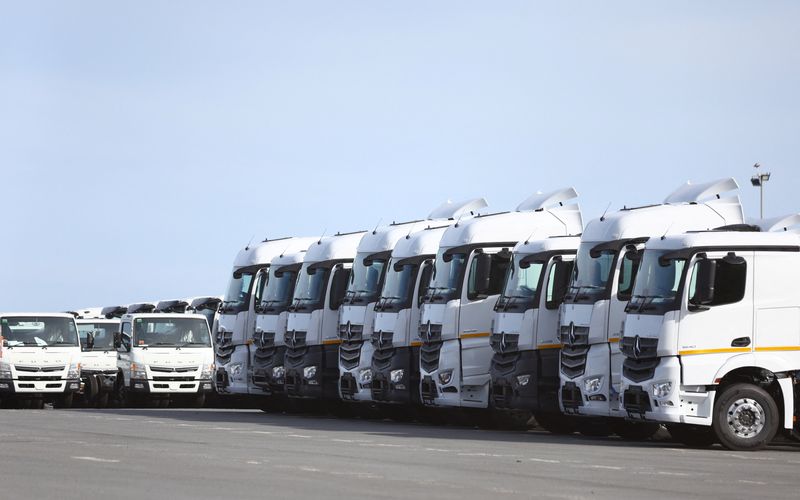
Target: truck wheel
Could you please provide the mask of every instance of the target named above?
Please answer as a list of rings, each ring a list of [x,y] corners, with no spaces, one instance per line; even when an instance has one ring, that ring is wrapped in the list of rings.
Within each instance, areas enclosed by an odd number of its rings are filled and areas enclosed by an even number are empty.
[[[575,418],[565,415],[553,413],[537,413],[534,417],[538,425],[552,434],[563,435],[571,434],[575,432],[577,425]]]
[[[516,410],[494,409],[492,410],[493,418],[497,427],[504,430],[527,430],[529,426],[528,423],[531,419],[532,413],[525,410]]]
[[[577,426],[578,431],[584,436],[591,437],[607,437],[611,435],[612,431],[608,423],[602,420],[588,419],[579,422]]]
[[[69,408],[73,406],[74,393],[66,393],[59,396],[55,400],[53,404],[54,408]]]
[[[30,408],[33,409],[43,409],[44,405],[44,400],[41,398],[36,398],[31,400],[30,404]]]
[[[95,400],[95,406],[98,408],[107,408],[109,405],[109,395],[108,391],[98,395]]]
[[[161,408],[168,408],[170,405],[171,400],[168,398],[163,398],[159,400],[158,401],[158,407]]]
[[[203,408],[205,405],[206,400],[206,396],[203,392],[199,393],[193,398],[191,402],[191,406],[194,408]]]
[[[648,422],[634,422],[622,420],[618,422],[614,422],[611,426],[615,434],[628,441],[643,441],[653,436],[660,428],[660,424]]]
[[[716,441],[716,437],[712,428],[704,426],[685,424],[670,424],[666,427],[674,440],[690,448],[706,448],[712,446]]]
[[[779,413],[777,405],[771,396],[763,389],[754,385],[741,383],[732,385],[723,391],[715,403],[712,426],[715,434],[723,446],[731,450],[741,451],[756,450],[766,447],[776,435],[779,427]]]

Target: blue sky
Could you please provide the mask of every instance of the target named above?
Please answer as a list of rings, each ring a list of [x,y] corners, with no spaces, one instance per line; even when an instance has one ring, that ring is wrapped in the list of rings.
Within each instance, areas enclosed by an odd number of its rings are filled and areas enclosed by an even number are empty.
[[[579,191],[586,221],[606,209],[660,201],[679,183],[734,175],[740,183],[747,215],[757,215],[758,195],[748,181],[758,160],[774,175],[767,187],[766,215],[797,212],[800,100],[800,5],[795,2],[476,2],[462,1],[134,2],[6,2],[0,16],[0,214],[0,310],[53,310],[223,292],[235,252],[251,239],[363,229],[384,221],[420,218],[443,200],[485,196],[494,210],[508,210],[535,191],[573,185]]]

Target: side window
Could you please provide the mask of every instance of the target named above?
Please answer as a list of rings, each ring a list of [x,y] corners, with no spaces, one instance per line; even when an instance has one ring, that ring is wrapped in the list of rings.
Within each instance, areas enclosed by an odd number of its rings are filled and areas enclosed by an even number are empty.
[[[699,272],[702,261],[696,263],[692,270],[689,286],[690,303],[701,304],[707,306],[715,306],[735,303],[742,300],[745,293],[747,269],[746,261],[740,257],[727,258],[715,259],[710,262],[706,263],[706,272]]]
[[[262,300],[263,294],[269,279],[269,274],[268,269],[262,269],[257,275],[254,294],[254,301],[255,307],[258,311]]]
[[[330,289],[329,308],[332,310],[338,310],[344,298],[350,278],[351,270],[340,266],[338,266],[334,272]]]
[[[426,294],[432,278],[433,274],[434,267],[432,261],[425,261],[422,265],[421,274],[419,283],[419,287],[417,291],[417,301],[418,305],[422,303],[422,299]]]
[[[469,271],[467,297],[471,300],[475,300],[502,293],[505,278],[511,261],[511,256],[510,252],[505,251],[494,254],[489,254],[479,253],[472,260]]]
[[[131,342],[131,322],[123,322],[121,325],[121,339],[122,345],[126,350],[130,350]]]
[[[552,310],[558,309],[564,298],[569,286],[570,278],[572,274],[574,265],[574,261],[568,261],[558,260],[552,265],[549,273],[546,294],[546,300],[545,305],[547,309]]]
[[[632,292],[639,266],[639,260],[640,252],[632,252],[627,252],[623,255],[619,274],[617,298],[621,301],[627,301],[631,299]]]

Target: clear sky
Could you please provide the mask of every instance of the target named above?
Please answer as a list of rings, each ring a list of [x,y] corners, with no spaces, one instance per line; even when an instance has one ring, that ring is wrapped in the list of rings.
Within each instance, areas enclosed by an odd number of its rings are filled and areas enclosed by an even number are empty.
[[[0,19],[0,310],[55,310],[224,292],[234,254],[251,239],[364,229],[395,220],[421,218],[443,200],[485,196],[493,210],[509,210],[533,192],[572,185],[580,192],[586,221],[599,215],[605,208],[658,202],[682,182],[733,176],[740,182],[747,215],[758,214],[758,194],[748,181],[757,160],[773,173],[766,196],[766,215],[800,211],[796,195],[800,184],[800,3],[765,1],[644,2],[424,1],[361,1],[164,2],[4,1]]]

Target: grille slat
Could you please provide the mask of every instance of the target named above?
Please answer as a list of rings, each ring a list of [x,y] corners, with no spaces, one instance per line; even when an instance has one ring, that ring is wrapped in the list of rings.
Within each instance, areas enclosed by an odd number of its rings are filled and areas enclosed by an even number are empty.
[[[574,378],[585,374],[586,360],[589,349],[589,327],[570,324],[561,326],[560,335],[562,346],[560,357],[561,372],[570,378]]]
[[[439,363],[440,353],[442,346],[441,342],[435,343],[424,343],[420,348],[420,367],[427,372],[432,372],[438,369]]]
[[[636,382],[640,382],[650,379],[655,375],[655,371],[660,362],[660,358],[657,357],[658,338],[650,338],[635,336],[633,337],[627,336],[622,338],[620,348],[625,358],[623,362],[623,375],[630,380]]]
[[[355,368],[359,365],[361,349],[361,344],[359,343],[343,342],[339,348],[339,356],[341,364],[345,369],[350,370]]]
[[[490,345],[495,353],[500,353],[515,352],[519,350],[519,334],[501,332],[499,333],[492,333],[490,340]]]
[[[339,325],[339,336],[342,340],[347,341],[359,341],[363,339],[363,325],[350,323],[349,321],[346,323]]]
[[[306,346],[307,331],[291,330],[293,331],[287,331],[284,335],[284,341],[287,346],[291,348],[297,348]]]
[[[225,331],[218,331],[216,337],[215,354],[217,359],[220,364],[227,364],[230,360],[233,352],[235,348],[232,344],[232,340],[233,332]]]

